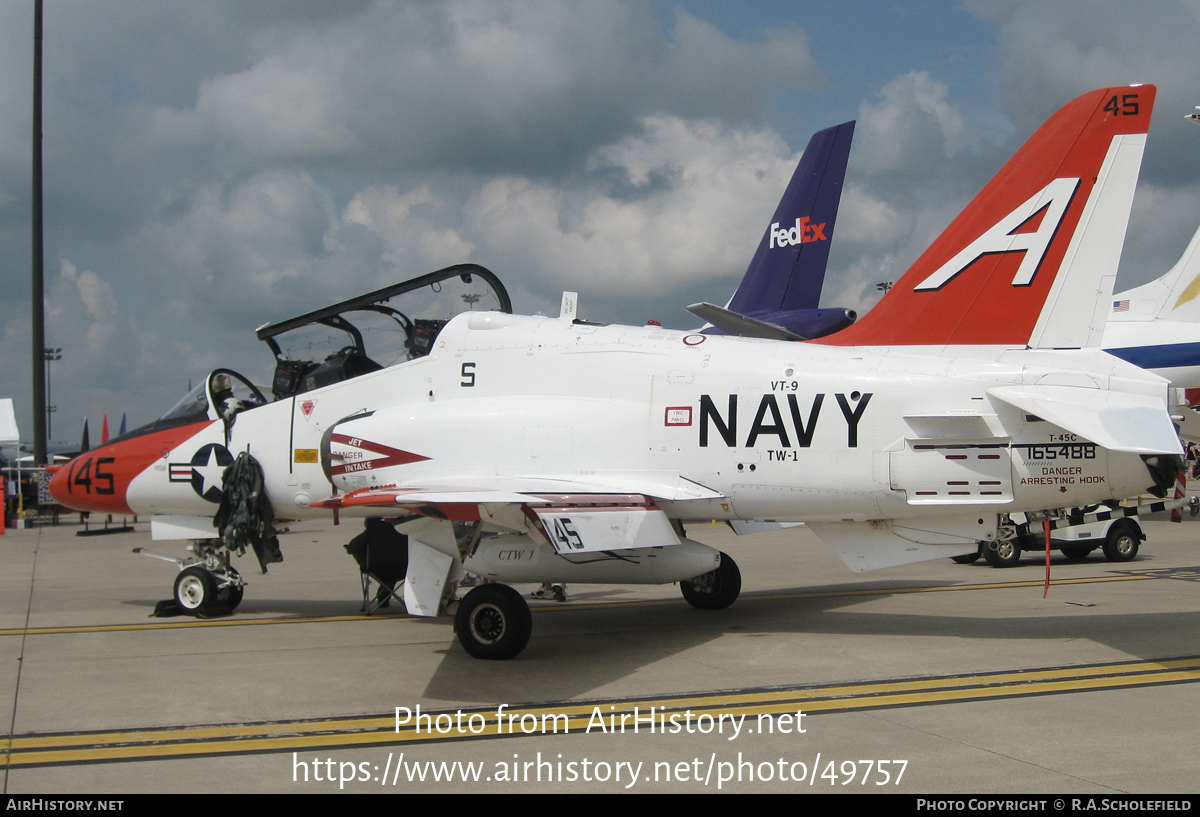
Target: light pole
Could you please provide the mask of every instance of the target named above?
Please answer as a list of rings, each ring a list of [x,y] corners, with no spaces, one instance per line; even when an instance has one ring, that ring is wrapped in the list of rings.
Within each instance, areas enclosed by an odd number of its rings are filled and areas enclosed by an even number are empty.
[[[47,464],[47,434],[43,418],[48,416],[45,410],[44,366],[38,355],[44,347],[43,227],[42,218],[42,66],[43,0],[35,0],[34,13],[34,41],[32,141],[32,202],[31,209],[32,255],[31,288],[32,303],[31,317],[32,339],[31,343],[34,438],[34,463],[38,466]]]
[[[51,416],[56,410],[56,406],[52,405],[51,400],[51,390],[50,367],[50,362],[61,360],[62,348],[47,348],[43,350],[45,365],[46,403],[46,413],[47,441],[52,437],[52,429]]]

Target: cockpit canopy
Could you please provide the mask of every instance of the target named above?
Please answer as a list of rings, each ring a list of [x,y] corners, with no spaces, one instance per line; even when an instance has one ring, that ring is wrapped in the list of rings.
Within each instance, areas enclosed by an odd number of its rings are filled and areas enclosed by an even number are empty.
[[[513,311],[508,294],[500,280],[484,266],[461,263],[293,318],[259,327],[257,336],[268,344],[277,359],[270,389],[275,401],[430,354],[440,329],[454,316],[464,311]],[[216,369],[158,419],[109,442],[199,422],[223,420],[230,425],[237,413],[268,403],[267,398],[250,380],[229,369]]]
[[[122,436],[108,441],[114,443],[132,437],[194,423],[230,418],[238,412],[266,404],[267,400],[259,389],[238,373],[228,369],[216,369],[200,383],[193,388],[159,418]]]
[[[260,327],[256,333],[272,350],[277,361],[270,388],[276,400],[349,379],[398,363],[428,355],[441,328],[454,316],[465,311],[513,311],[508,294],[499,279],[485,267],[462,263],[293,318]]]

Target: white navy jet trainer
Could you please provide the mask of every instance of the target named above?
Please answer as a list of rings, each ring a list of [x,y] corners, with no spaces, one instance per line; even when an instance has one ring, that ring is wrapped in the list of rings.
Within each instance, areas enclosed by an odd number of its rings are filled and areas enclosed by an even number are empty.
[[[526,646],[532,625],[527,604],[505,582],[679,583],[695,606],[722,607],[735,601],[741,580],[733,560],[686,536],[689,522],[805,523],[854,571],[964,554],[1016,534],[1008,514],[1093,504],[1173,487],[1180,456],[1166,381],[1098,350],[1156,93],[1152,85],[1098,89],[1067,104],[1041,127],[864,319],[816,343],[591,323],[578,319],[576,298],[565,294],[558,317],[523,317],[496,311],[463,313],[430,333],[427,355],[324,385],[267,402],[260,396],[232,397],[230,372],[211,376],[198,422],[101,447],[58,471],[50,488],[57,500],[73,507],[123,507],[158,520],[155,535],[198,539],[204,561],[181,571],[176,596],[186,608],[241,595],[241,582],[219,549],[255,543],[269,516],[360,515],[394,520],[409,544],[404,596],[411,614],[444,613],[465,570],[494,581],[472,589],[457,605],[457,634],[467,652],[481,658],[511,658]],[[214,521],[215,501],[255,484],[261,470],[261,502],[252,521],[225,507]],[[229,471],[222,489],[221,468],[237,455],[250,477]]]

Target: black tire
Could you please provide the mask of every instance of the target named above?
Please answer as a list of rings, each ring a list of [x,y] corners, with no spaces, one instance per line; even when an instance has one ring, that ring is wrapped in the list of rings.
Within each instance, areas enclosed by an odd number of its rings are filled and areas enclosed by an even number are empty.
[[[1094,548],[1087,546],[1073,546],[1071,547],[1064,547],[1059,550],[1066,558],[1076,561],[1086,559]]]
[[[1110,527],[1103,548],[1104,554],[1109,561],[1118,562],[1125,562],[1133,560],[1137,555],[1142,537],[1140,528],[1137,523],[1126,518],[1115,522]]]
[[[224,601],[225,608],[231,613],[239,606],[243,599],[244,593],[244,585],[238,584],[231,584],[223,591],[226,595]],[[241,577],[236,569],[229,567],[227,570],[228,576],[232,579],[237,579]]]
[[[504,584],[486,584],[475,588],[462,600],[456,613],[455,622],[458,639],[468,654],[476,658],[490,660],[508,660],[521,653],[528,643],[532,629],[532,617],[528,605],[517,591]]]
[[[984,546],[983,542],[979,544],[974,552],[951,557],[954,562],[958,564],[971,564],[977,561],[981,557]]]
[[[709,610],[725,609],[736,601],[740,593],[741,585],[740,571],[733,559],[723,552],[720,555],[720,564],[716,569],[687,581],[680,581],[680,589],[687,602],[695,608]]]
[[[181,611],[188,615],[205,616],[212,610],[217,598],[217,589],[214,577],[204,568],[194,566],[185,569],[178,574],[174,586],[174,597]]]
[[[1015,539],[1004,542],[989,542],[984,545],[983,555],[988,564],[995,568],[1005,568],[1015,566],[1020,561],[1021,553],[1021,546]]]

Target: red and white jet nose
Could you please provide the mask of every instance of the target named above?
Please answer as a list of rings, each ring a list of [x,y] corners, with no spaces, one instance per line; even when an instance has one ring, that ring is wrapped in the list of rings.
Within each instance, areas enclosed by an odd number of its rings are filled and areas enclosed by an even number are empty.
[[[127,467],[117,468],[118,461],[128,462],[129,458],[124,454],[122,445],[102,447],[82,454],[58,469],[51,479],[49,486],[50,493],[55,502],[69,508],[76,510],[110,514],[133,514],[126,502],[126,491],[133,476]]]
[[[55,502],[71,509],[98,513],[131,515],[137,512],[128,505],[127,494],[130,482],[163,459],[177,446],[211,423],[206,421],[122,438],[117,442],[103,445],[82,454],[59,468],[50,481],[49,490]]]

